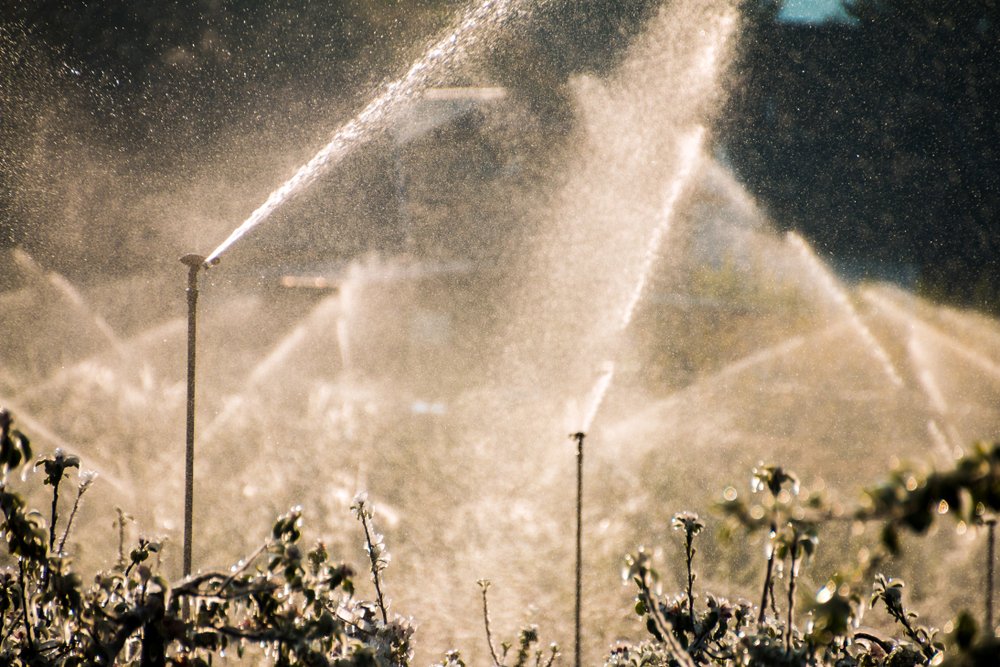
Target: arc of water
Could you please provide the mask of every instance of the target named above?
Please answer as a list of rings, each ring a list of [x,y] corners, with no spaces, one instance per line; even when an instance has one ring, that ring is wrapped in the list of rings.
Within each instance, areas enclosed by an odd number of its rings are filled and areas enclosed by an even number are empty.
[[[947,335],[935,329],[915,315],[910,313],[888,299],[877,294],[872,289],[867,289],[862,292],[862,297],[871,303],[879,310],[900,321],[910,329],[910,334],[907,347],[921,389],[926,397],[930,411],[935,416],[928,421],[928,433],[944,460],[950,460],[954,451],[960,451],[964,440],[954,422],[950,417],[951,410],[934,374],[929,368],[927,351],[916,334],[930,335],[989,373],[996,375],[1000,368],[980,355],[973,353]],[[940,423],[944,423],[944,431],[941,427]]]
[[[892,385],[897,388],[903,388],[904,382],[888,353],[861,318],[846,292],[839,284],[830,271],[826,268],[803,238],[791,230],[786,237],[788,242],[800,252],[808,269],[814,276],[821,287],[843,312],[871,355],[878,361],[884,373]]]
[[[698,125],[679,141],[678,168],[666,191],[657,216],[658,221],[649,239],[637,280],[624,309],[619,328],[624,331],[630,324],[666,235],[672,223],[675,209],[681,196],[698,168],[706,131],[704,126]],[[697,80],[714,81],[722,54],[735,28],[736,16],[732,11],[726,11],[721,15],[696,64]]]
[[[211,441],[223,426],[238,414],[246,403],[248,394],[263,385],[284,362],[309,339],[309,334],[327,323],[332,316],[342,319],[342,305],[338,296],[329,296],[315,306],[308,316],[278,342],[263,360],[253,368],[243,385],[243,389],[241,393],[226,400],[222,409],[200,434],[202,440]]]
[[[801,335],[793,336],[774,345],[753,352],[724,366],[708,376],[701,377],[670,395],[665,400],[676,400],[685,395],[696,394],[705,391],[709,386],[714,385],[766,363],[786,356],[803,347],[810,338],[821,338],[835,335],[842,329],[844,325],[832,325],[805,336]]]
[[[870,289],[866,289],[861,292],[863,298],[895,318],[919,329],[975,366],[1000,381],[1000,366],[986,356],[972,349],[936,327],[902,308],[886,297]]]
[[[42,381],[32,385],[17,394],[17,398],[21,400],[30,401],[50,393],[56,388],[74,380],[78,376],[88,374],[93,367],[100,362],[100,355],[92,355],[70,366],[62,368]],[[154,343],[164,342],[171,338],[175,338],[183,334],[186,322],[181,318],[175,318],[157,326],[153,327],[136,337],[128,339],[122,345],[130,350],[142,349]]]
[[[657,223],[649,239],[637,279],[626,304],[619,327],[620,330],[626,330],[630,324],[639,301],[643,294],[648,278],[659,255],[661,245],[672,223],[674,211],[681,196],[696,170],[700,155],[705,132],[705,127],[699,125],[679,141],[679,155],[677,172],[668,186],[657,216]]]
[[[47,426],[39,419],[33,416],[22,407],[7,399],[0,398],[0,403],[11,411],[16,417],[19,422],[23,423],[32,434],[32,439],[46,441],[67,452],[80,451],[77,447],[73,446]],[[92,462],[87,465],[92,467],[100,478],[104,479],[116,489],[130,497],[134,497],[134,488],[120,478],[108,472],[112,468],[101,461],[99,456],[91,452],[85,455]]]
[[[936,416],[928,421],[928,431],[934,443],[947,460],[953,450],[959,447],[962,441],[960,434],[949,416],[950,408],[938,383],[927,362],[927,355],[925,347],[918,338],[917,332],[911,330],[907,343],[907,350],[916,372],[917,380],[928,402],[929,407]],[[938,423],[939,421],[944,423],[947,436]]]
[[[590,393],[586,405],[586,410],[583,415],[580,432],[584,433],[588,432],[602,404],[613,379],[615,371],[615,366],[613,362],[609,361],[604,364],[603,368]]]
[[[124,356],[125,349],[120,340],[105,319],[86,303],[79,291],[62,275],[53,271],[45,271],[27,252],[17,247],[13,252],[13,258],[18,267],[28,275],[34,281],[45,285],[52,290],[70,306],[84,321],[89,323],[110,345],[117,354]]]
[[[627,299],[619,325],[619,332],[627,329],[631,322],[672,222],[678,203],[699,166],[706,130],[703,125],[697,125],[679,140],[677,169],[666,189],[655,218],[656,222],[647,244],[635,283]],[[695,78],[702,81],[714,81],[722,52],[732,33],[735,25],[735,15],[728,11],[720,15],[715,31],[711,33],[699,60],[695,63]],[[614,379],[615,365],[613,361],[607,361],[590,394],[582,422],[582,432],[588,432]]]
[[[701,377],[672,393],[647,410],[628,420],[631,423],[648,420],[651,414],[661,409],[663,405],[671,406],[693,397],[699,397],[724,381],[772,361],[783,358],[793,353],[812,341],[839,335],[847,325],[843,323],[836,323],[817,330],[805,335],[796,335],[770,346],[755,351],[722,367],[711,374]]]
[[[461,56],[471,50],[484,35],[486,26],[502,24],[515,14],[520,16],[528,12],[522,8],[526,0],[486,0],[468,9],[459,19],[455,28],[439,40],[418,60],[413,64],[404,76],[388,84],[358,115],[335,131],[330,141],[310,160],[296,171],[294,175],[276,190],[205,259],[205,267],[215,264],[228,249],[248,232],[269,216],[291,196],[309,185],[327,169],[340,161],[355,147],[365,139],[383,130],[389,117],[411,97],[432,84],[435,76]],[[534,4],[544,4],[545,0],[540,0]]]
[[[937,451],[942,462],[946,463],[952,460],[963,451],[962,447],[956,443],[961,442],[957,429],[949,423],[947,436],[942,430],[937,419],[932,418],[927,421],[927,431],[929,436]]]

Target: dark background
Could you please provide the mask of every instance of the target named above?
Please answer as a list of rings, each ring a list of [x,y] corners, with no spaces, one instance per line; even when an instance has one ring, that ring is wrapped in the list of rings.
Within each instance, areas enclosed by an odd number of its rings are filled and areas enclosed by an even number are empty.
[[[729,98],[716,124],[716,149],[780,227],[798,230],[848,277],[893,279],[939,300],[1000,313],[1000,239],[995,230],[1000,207],[1000,167],[998,163],[1000,62],[996,1],[858,0],[846,7],[852,20],[812,25],[779,21],[780,1],[752,0],[743,3],[744,19],[738,52],[727,82]],[[43,135],[51,153],[97,134],[93,150],[122,181],[170,182],[221,150],[218,137],[234,129],[249,133],[270,127],[308,145],[311,137],[293,135],[295,118],[327,118],[334,110],[357,108],[376,85],[417,57],[426,36],[440,30],[464,3],[451,0],[343,0],[339,2],[216,0],[177,2],[130,0],[0,0],[0,246],[20,245],[70,276],[100,264],[99,255],[123,254],[131,259],[114,262],[115,271],[136,271],[156,244],[158,234],[140,219],[108,222],[79,223],[74,235],[48,221],[34,156]],[[513,87],[546,121],[554,145],[572,124],[565,83],[574,72],[606,72],[658,4],[652,0],[558,0],[546,6],[533,23],[495,46],[486,68],[492,80]],[[287,107],[285,125],[275,123],[273,110],[279,101]],[[75,164],[47,165],[54,177]]]
[[[1000,114],[1000,40],[997,3],[991,1],[861,0],[847,7],[856,22],[811,26],[774,22],[775,3],[751,3],[749,36],[743,40],[736,68],[738,73],[721,140],[736,172],[770,211],[777,224],[797,229],[850,272],[911,282],[922,294],[998,312],[1000,276],[998,222],[1000,211]]]

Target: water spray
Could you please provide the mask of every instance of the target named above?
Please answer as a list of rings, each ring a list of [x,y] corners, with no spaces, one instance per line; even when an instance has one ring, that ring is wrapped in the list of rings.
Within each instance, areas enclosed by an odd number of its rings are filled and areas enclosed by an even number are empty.
[[[905,384],[890,356],[862,319],[847,293],[833,274],[822,262],[803,237],[790,230],[786,235],[787,242],[798,250],[808,271],[812,274],[820,288],[843,313],[865,347],[880,365],[887,378],[895,390],[903,388]]]
[[[438,83],[449,68],[483,47],[491,27],[500,26],[512,19],[521,19],[532,10],[524,0],[481,0],[461,14],[453,28],[430,47],[421,58],[413,63],[405,75],[385,85],[380,93],[352,119],[338,128],[327,144],[275,191],[203,261],[206,268],[217,263],[221,255],[248,232],[266,219],[287,200],[308,186],[358,146],[384,130],[392,118],[415,95]],[[536,4],[543,4],[546,0],[540,0]]]
[[[183,555],[183,577],[187,577],[191,574],[192,566],[194,444],[195,406],[196,336],[196,323],[198,288],[197,277],[199,269],[211,266],[204,257],[196,254],[187,254],[180,258],[181,263],[189,267],[187,287],[188,321],[187,346],[187,390],[186,415],[185,484]]]
[[[635,284],[628,298],[618,329],[623,331],[629,327],[650,275],[659,256],[661,245],[672,223],[676,207],[689,182],[696,173],[700,162],[705,134],[705,126],[697,125],[679,143],[679,151],[678,168],[665,193],[657,217],[656,224],[650,237]]]

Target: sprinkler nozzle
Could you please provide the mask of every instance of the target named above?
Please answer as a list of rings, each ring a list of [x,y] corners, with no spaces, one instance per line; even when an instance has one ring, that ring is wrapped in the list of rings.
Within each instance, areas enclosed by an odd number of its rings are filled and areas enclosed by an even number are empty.
[[[204,269],[208,269],[219,264],[221,258],[217,256],[210,259],[204,260],[202,264]]]
[[[193,253],[191,254],[186,254],[180,258],[181,263],[193,268],[201,266],[205,264],[205,257]]]

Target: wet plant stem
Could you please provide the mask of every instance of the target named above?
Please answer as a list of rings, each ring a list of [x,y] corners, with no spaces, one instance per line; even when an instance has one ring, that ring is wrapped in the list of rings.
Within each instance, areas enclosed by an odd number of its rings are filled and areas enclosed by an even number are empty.
[[[788,607],[787,614],[785,643],[786,647],[786,653],[790,653],[792,648],[793,624],[794,602],[794,598],[796,586],[796,569],[797,565],[799,548],[798,535],[794,533],[790,553],[790,565],[788,595]]]
[[[937,652],[929,642],[914,629],[905,610],[901,605],[897,607],[887,606],[890,614],[903,628],[910,639],[920,647],[921,652],[925,657],[929,661],[933,659]]]
[[[30,649],[34,650],[34,642],[31,627],[30,616],[28,611],[27,598],[27,593],[24,561],[23,557],[18,559],[19,573],[20,598],[27,643]]]
[[[379,574],[378,553],[372,539],[367,519],[366,513],[362,510],[359,514],[362,524],[365,536],[371,567],[372,576],[377,598],[378,605],[384,624],[387,624],[387,612],[381,587]]]
[[[58,517],[58,510],[59,488],[61,480],[61,475],[58,475],[52,483],[53,489],[50,514],[49,537],[49,549],[50,555],[53,551],[55,542],[56,525]],[[49,575],[49,566],[46,561],[42,568],[40,583],[43,590],[47,586]]]
[[[0,645],[4,644],[16,628],[20,619],[19,617],[13,619],[10,624],[6,626],[7,630],[0,636]],[[5,615],[0,615],[0,622],[5,621]],[[23,612],[19,611],[18,614],[19,616],[23,615]],[[0,628],[5,624],[0,623]]]
[[[60,556],[64,551],[65,545],[71,530],[74,521],[81,503],[82,497],[89,487],[90,483],[84,482],[78,488],[76,497],[67,521],[67,524],[60,539],[58,549],[55,554]]]
[[[769,602],[771,610],[772,615],[776,618],[778,618],[780,614],[776,603],[775,586],[775,579],[773,576],[770,582],[769,593]]]
[[[686,532],[686,555],[687,577],[687,595],[689,616],[693,633],[695,630],[695,618],[693,596],[693,584],[694,580],[693,563],[694,552],[693,545],[694,533],[690,530]]]
[[[772,519],[769,532],[769,538],[772,542],[769,546],[764,583],[758,618],[758,626],[763,626],[765,619],[769,593],[771,590],[771,583],[773,574],[775,551],[773,540],[777,530],[776,521]]]
[[[249,566],[269,547],[271,543],[265,542],[248,557],[243,562],[241,566],[234,570],[230,576],[225,580],[219,588],[220,593],[236,580],[236,578],[246,571]]]
[[[122,570],[126,569],[125,550],[125,531],[126,515],[121,509],[116,507],[117,514],[118,542],[118,568]]]
[[[59,488],[62,476],[58,475],[52,483],[53,489],[51,507],[50,513],[51,517],[49,529],[49,548],[50,552],[54,549],[55,543],[56,527],[58,512]]]
[[[583,457],[585,433],[577,432],[570,436],[576,441],[577,477],[576,512],[575,593],[574,636],[574,667],[581,667],[582,663],[581,654],[581,623],[582,601],[582,526],[583,484]]]
[[[500,661],[497,655],[492,636],[490,624],[490,619],[488,605],[488,598],[487,591],[491,583],[486,580],[481,580],[479,584],[482,590],[483,609],[483,613],[486,637],[488,646],[493,663],[495,667],[501,667]]]
[[[994,602],[995,558],[995,532],[997,520],[991,517],[987,522],[988,535],[987,540],[986,585],[985,620],[986,631],[989,638],[995,636],[994,616],[993,612]]]

